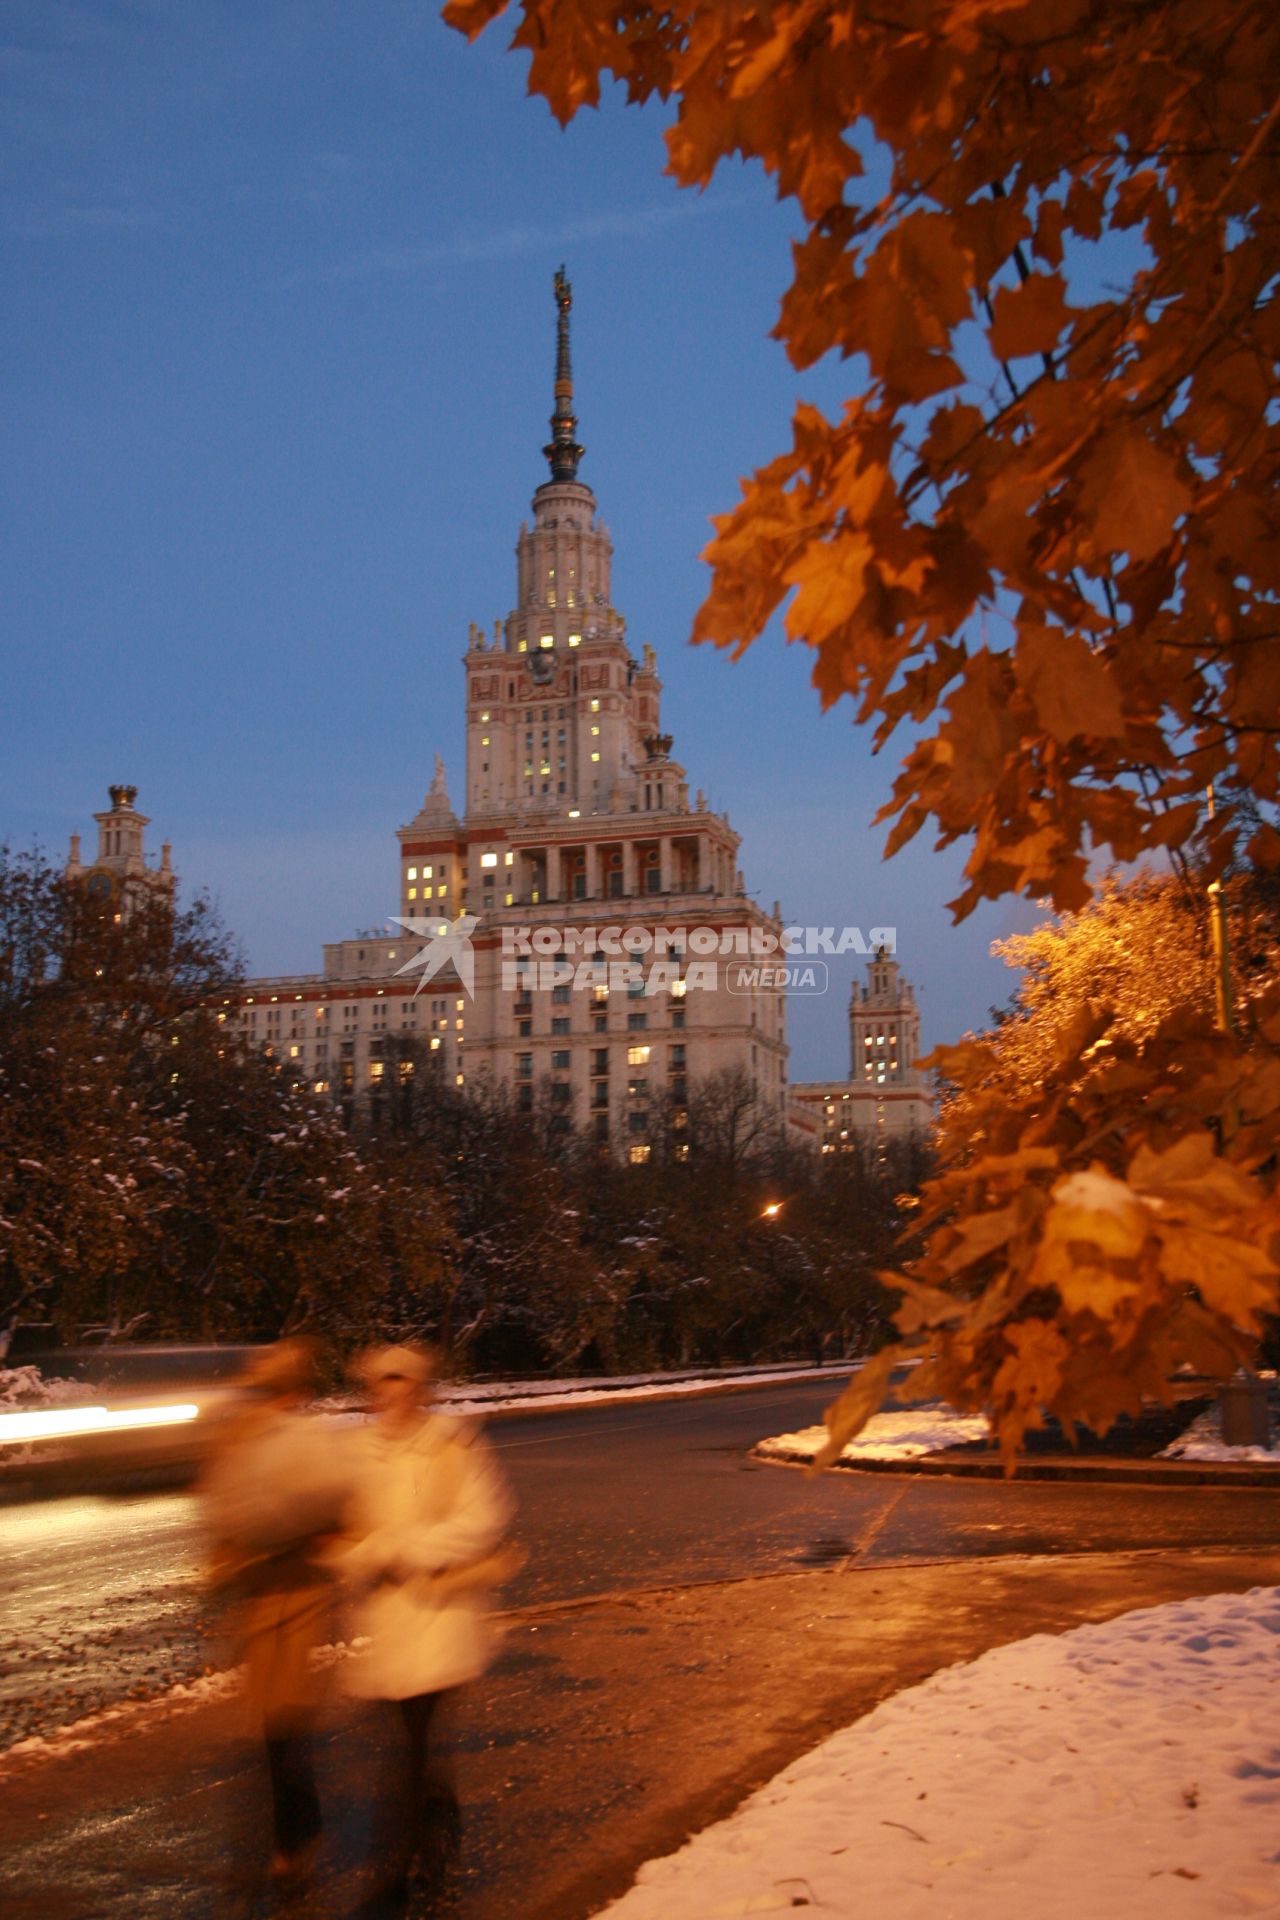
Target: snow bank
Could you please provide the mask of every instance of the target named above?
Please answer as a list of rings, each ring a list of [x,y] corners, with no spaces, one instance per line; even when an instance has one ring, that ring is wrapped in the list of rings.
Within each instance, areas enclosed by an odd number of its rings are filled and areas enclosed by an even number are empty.
[[[92,1398],[94,1391],[91,1385],[82,1381],[54,1377],[46,1379],[37,1367],[30,1365],[8,1368],[0,1367],[0,1412],[13,1412],[80,1404]]]
[[[1280,1657],[1280,1591],[1256,1589],[1247,1595],[1217,1595],[1136,1612],[1056,1637],[1041,1635],[995,1650],[893,1698],[777,1776],[728,1820],[703,1832],[677,1853],[645,1865],[629,1893],[605,1910],[611,1920],[715,1920],[808,1907],[849,1920],[981,1920],[1023,1912],[1042,1920],[1201,1920],[1280,1912],[1280,1753],[1273,1704]]]
[[[854,1464],[861,1459],[889,1460],[911,1458],[961,1445],[990,1440],[990,1427],[985,1415],[962,1415],[940,1404],[875,1415],[859,1435],[844,1447],[840,1459]],[[753,1452],[765,1458],[812,1459],[829,1438],[824,1425],[760,1440]]]
[[[1265,1448],[1254,1446],[1230,1446],[1222,1441],[1219,1408],[1215,1405],[1201,1413],[1158,1457],[1196,1461],[1223,1462],[1252,1462],[1280,1464],[1280,1445]]]

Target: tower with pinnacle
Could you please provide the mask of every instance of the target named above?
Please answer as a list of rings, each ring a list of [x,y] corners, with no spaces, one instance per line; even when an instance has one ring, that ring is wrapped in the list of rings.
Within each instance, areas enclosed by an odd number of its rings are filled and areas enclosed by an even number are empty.
[[[750,1085],[761,1119],[782,1131],[787,1113],[784,988],[767,967],[726,964],[780,925],[746,895],[738,865],[739,835],[690,785],[663,723],[656,650],[632,644],[612,593],[612,541],[581,467],[571,356],[572,289],[562,267],[554,276],[555,354],[547,470],[517,536],[514,601],[504,617],[471,625],[465,650],[466,766],[456,805],[440,757],[421,807],[400,830],[397,922],[326,948],[323,975],[251,983],[235,1013],[244,1034],[294,1062],[313,1084],[352,1106],[366,1098],[375,1114],[395,1081],[426,1067],[458,1087],[485,1088],[620,1157],[639,1164],[664,1140],[687,1153],[695,1090],[734,1077]],[[423,989],[401,970],[432,931],[452,927],[462,916],[474,950],[474,994],[443,969]],[[554,959],[554,942],[601,970],[590,980]],[[610,967],[635,957],[648,980],[620,982]],[[662,954],[661,986],[649,966]],[[552,953],[546,970],[530,957]]]

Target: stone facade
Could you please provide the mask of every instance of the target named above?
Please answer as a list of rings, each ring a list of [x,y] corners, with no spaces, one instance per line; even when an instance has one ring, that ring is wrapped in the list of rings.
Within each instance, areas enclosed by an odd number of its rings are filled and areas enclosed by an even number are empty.
[[[933,1124],[933,1102],[918,1065],[920,1022],[913,986],[901,976],[899,965],[882,946],[868,962],[866,985],[855,985],[849,1007],[850,1073],[846,1081],[793,1084],[790,1092],[792,1137],[804,1137],[823,1154],[849,1150],[859,1141],[883,1142],[912,1135],[923,1136]]]

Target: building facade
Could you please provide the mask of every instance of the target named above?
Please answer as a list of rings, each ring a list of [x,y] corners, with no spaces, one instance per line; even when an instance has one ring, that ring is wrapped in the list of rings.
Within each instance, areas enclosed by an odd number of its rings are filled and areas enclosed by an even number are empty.
[[[933,1124],[933,1100],[919,1066],[920,1019],[914,990],[887,949],[881,946],[868,962],[866,984],[855,983],[849,1006],[850,1073],[845,1081],[794,1084],[790,1094],[793,1138],[803,1135],[823,1154],[851,1150],[858,1142],[882,1143],[915,1135],[923,1138]]]
[[[489,634],[473,625],[465,653],[466,763],[463,811],[454,811],[441,760],[419,813],[398,831],[398,928],[326,945],[321,974],[251,981],[226,1013],[246,1039],[294,1063],[318,1091],[377,1104],[398,1081],[430,1069],[457,1087],[489,1087],[635,1162],[646,1160],[660,1134],[682,1151],[696,1087],[714,1087],[717,1076],[750,1081],[761,1117],[784,1132],[787,1122],[785,995],[773,969],[759,963],[781,926],[747,897],[738,863],[740,837],[690,784],[662,725],[660,680],[652,647],[633,653],[611,589],[612,541],[580,472],[570,353],[571,290],[562,273],[555,276],[556,358],[548,469],[517,540],[514,606]]]
[[[82,885],[103,911],[113,910],[117,919],[124,917],[142,896],[173,898],[175,883],[169,842],[163,843],[158,867],[146,864],[145,831],[151,821],[136,808],[137,787],[129,785],[112,785],[108,790],[111,807],[94,815],[98,831],[98,848],[93,862],[86,865],[81,856],[81,835],[72,833],[64,878]]]

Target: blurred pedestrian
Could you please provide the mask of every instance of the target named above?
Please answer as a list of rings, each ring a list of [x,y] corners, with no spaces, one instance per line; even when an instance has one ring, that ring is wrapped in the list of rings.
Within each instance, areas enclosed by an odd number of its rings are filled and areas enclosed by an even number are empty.
[[[264,1741],[271,1788],[275,1851],[269,1868],[273,1881],[285,1888],[301,1886],[308,1878],[321,1837],[322,1821],[312,1758],[312,1739],[318,1704],[318,1685],[311,1655],[327,1636],[335,1585],[322,1560],[341,1526],[351,1484],[348,1464],[329,1431],[304,1410],[318,1388],[317,1352],[312,1341],[289,1338],[261,1351],[241,1378],[241,1402],[224,1422],[201,1482],[213,1545],[212,1582],[231,1603],[239,1656],[246,1668],[248,1700]]]
[[[395,1704],[401,1724],[393,1736],[398,1752],[383,1786],[374,1826],[372,1890],[360,1912],[369,1915],[393,1912],[408,1899],[412,1877],[438,1882],[457,1844],[461,1821],[453,1781],[428,1745],[444,1699],[487,1668],[495,1646],[487,1607],[493,1588],[516,1569],[520,1555],[508,1541],[513,1505],[491,1451],[473,1424],[439,1413],[430,1404],[439,1360],[434,1350],[416,1345],[377,1348],[364,1356],[359,1369],[370,1393],[373,1417],[358,1437],[350,1542],[342,1564],[357,1593],[355,1632],[368,1637],[368,1647],[350,1662],[346,1684],[359,1697]]]

